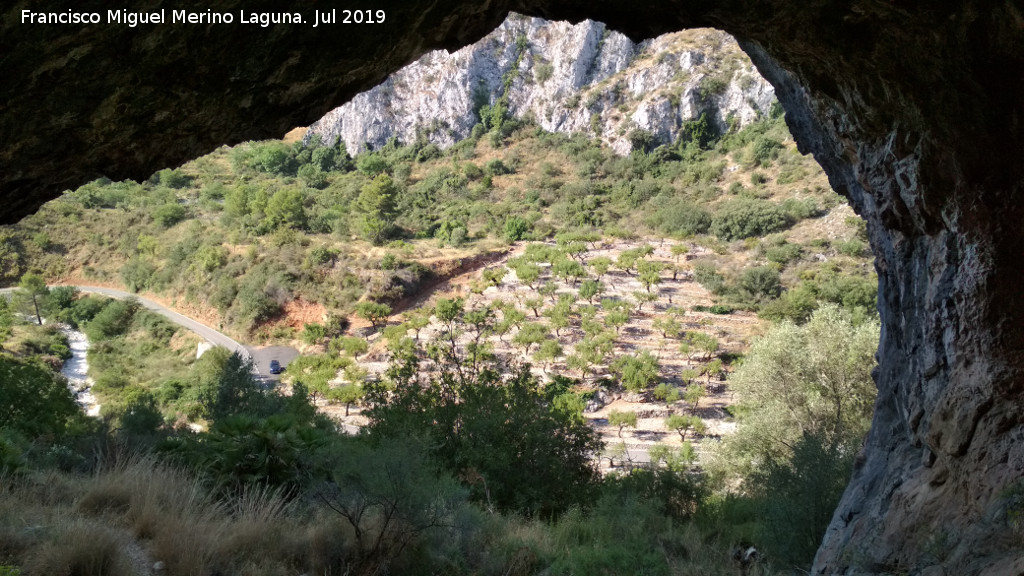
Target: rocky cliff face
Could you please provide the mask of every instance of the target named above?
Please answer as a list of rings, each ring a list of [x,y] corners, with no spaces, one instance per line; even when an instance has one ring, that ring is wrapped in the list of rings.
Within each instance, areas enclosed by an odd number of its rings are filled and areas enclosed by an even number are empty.
[[[306,139],[318,134],[326,143],[341,138],[352,153],[384,145],[392,136],[405,143],[424,137],[443,149],[469,136],[474,125],[480,121],[480,106],[506,105],[511,116],[531,119],[547,131],[591,134],[602,139],[621,155],[631,151],[633,130],[643,130],[660,143],[674,142],[684,123],[705,114],[722,131],[732,124],[744,125],[767,111],[774,100],[774,90],[758,73],[730,36],[712,29],[688,30],[637,43],[591,19],[575,25],[512,14],[499,28],[476,43],[455,52],[433,51],[389,77],[385,82],[331,112],[311,126]]]

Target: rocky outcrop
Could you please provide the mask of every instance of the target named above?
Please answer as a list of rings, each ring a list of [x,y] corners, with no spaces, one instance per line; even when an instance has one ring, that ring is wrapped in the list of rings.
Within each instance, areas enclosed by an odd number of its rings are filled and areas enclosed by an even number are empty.
[[[775,90],[799,147],[817,157],[833,183],[865,219],[877,261],[882,332],[877,379],[879,394],[873,427],[850,484],[817,556],[815,574],[1017,574],[1021,572],[1021,482],[1024,472],[1024,320],[1023,269],[1024,242],[1024,11],[1017,2],[999,0],[907,2],[884,0],[825,0],[813,3],[752,0],[629,3],[619,0],[411,1],[387,5],[388,25],[311,28],[307,26],[38,26],[19,23],[21,5],[3,10],[0,26],[0,197],[5,221],[16,219],[63,189],[100,175],[142,178],[163,167],[180,164],[222,144],[281,135],[293,126],[306,125],[430,50],[466,46],[492,31],[511,10],[552,20],[599,20],[637,40],[689,27],[714,26],[734,35]],[[294,0],[287,9],[309,14],[323,2]],[[243,2],[232,0],[221,9],[238,11]]]
[[[719,131],[747,124],[768,111],[774,101],[774,90],[758,73],[730,36],[710,29],[684,31],[637,43],[591,19],[575,25],[512,14],[493,32],[472,45],[452,53],[433,51],[389,77],[386,81],[331,112],[311,126],[305,139],[319,136],[325,143],[341,139],[351,153],[382,147],[391,137],[407,143],[424,139],[444,149],[469,136],[483,106],[506,105],[511,116],[532,121],[550,132],[583,133],[599,137],[622,155],[634,147],[630,135],[639,129],[652,137],[654,143],[674,143],[685,123],[705,114]]]

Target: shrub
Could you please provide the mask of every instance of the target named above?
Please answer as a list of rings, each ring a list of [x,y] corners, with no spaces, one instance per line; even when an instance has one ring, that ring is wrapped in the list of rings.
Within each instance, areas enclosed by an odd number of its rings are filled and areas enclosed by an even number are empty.
[[[110,301],[87,325],[85,331],[92,340],[98,341],[122,335],[126,333],[130,327],[134,318],[135,312],[139,309],[140,305],[137,300],[131,299]]]
[[[183,205],[175,203],[169,203],[155,209],[152,216],[155,222],[164,228],[168,228],[186,218],[186,211]]]
[[[694,279],[706,289],[712,292],[717,292],[724,286],[725,280],[724,276],[718,272],[716,267],[713,263],[705,261],[696,261],[693,266],[694,274]]]
[[[157,172],[156,177],[157,182],[172,189],[179,189],[187,187],[189,184],[191,179],[179,170],[173,169],[165,169]]]
[[[754,142],[752,154],[752,160],[756,166],[769,166],[774,159],[778,157],[779,152],[783,147],[781,143],[767,136],[761,136]]]
[[[792,220],[800,220],[815,217],[821,213],[814,199],[810,198],[800,199],[790,198],[783,201],[782,208]]]
[[[513,242],[525,239],[530,231],[530,226],[528,222],[516,216],[512,216],[506,220],[504,231],[505,239],[509,242]]]
[[[323,189],[327,184],[327,180],[326,173],[318,167],[312,164],[307,164],[300,167],[298,171],[299,178],[305,183],[307,187],[315,189]]]
[[[706,233],[710,227],[712,222],[710,214],[703,208],[691,203],[679,200],[663,201],[656,197],[652,203],[652,208],[647,219],[647,224],[666,234],[688,236]]]
[[[291,147],[281,141],[269,141],[252,144],[252,151],[248,163],[248,167],[264,173],[279,175],[294,175],[297,164]]]
[[[744,269],[740,275],[739,284],[741,288],[756,298],[777,296],[781,288],[779,274],[775,269],[768,266],[752,267]]]
[[[539,62],[534,69],[534,79],[538,84],[542,84],[552,77],[553,73],[553,65],[547,62]]]
[[[484,170],[487,174],[492,176],[510,174],[514,172],[514,170],[506,165],[499,159],[492,159],[485,164]]]
[[[782,230],[792,225],[793,221],[778,205],[767,201],[743,199],[736,199],[722,204],[714,215],[711,230],[713,234],[724,240],[735,240],[764,235]]]
[[[780,245],[768,247],[765,251],[765,258],[772,262],[784,264],[799,258],[802,251],[800,245],[784,243]]]
[[[856,239],[852,239],[845,241],[839,241],[835,242],[834,246],[839,253],[851,257],[860,257],[865,255],[866,247],[862,242]]]

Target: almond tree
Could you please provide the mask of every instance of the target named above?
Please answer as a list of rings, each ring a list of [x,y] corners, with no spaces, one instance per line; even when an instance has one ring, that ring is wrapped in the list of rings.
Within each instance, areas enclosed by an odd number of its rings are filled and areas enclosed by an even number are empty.
[[[623,412],[616,410],[611,410],[608,415],[608,420],[610,425],[618,427],[618,437],[622,438],[622,431],[624,427],[628,426],[635,429],[637,426],[637,413],[634,411],[629,411]]]

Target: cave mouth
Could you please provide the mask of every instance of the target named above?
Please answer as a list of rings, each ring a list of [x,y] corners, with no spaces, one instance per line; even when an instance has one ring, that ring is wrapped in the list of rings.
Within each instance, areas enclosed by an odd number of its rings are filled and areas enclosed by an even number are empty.
[[[899,5],[881,1],[780,5],[740,1],[716,3],[656,3],[640,10],[601,0],[584,4],[529,1],[510,3],[411,2],[389,10],[388,29],[348,28],[343,35],[297,27],[257,29],[192,26],[134,28],[106,26],[74,28],[22,25],[17,8],[5,9],[0,27],[0,78],[0,129],[6,143],[0,157],[1,220],[13,223],[62,191],[98,177],[143,179],[162,166],[177,165],[221,145],[278,136],[295,126],[306,125],[429,49],[463,47],[495,28],[509,10],[556,20],[596,19],[639,39],[691,27],[713,26],[732,34],[775,89],[801,151],[813,153],[832,183],[866,221],[879,276],[879,310],[883,325],[877,376],[879,395],[872,431],[818,556],[814,573],[922,572],[937,565],[962,574],[1018,573],[1024,564],[1006,497],[1024,474],[1024,428],[1019,410],[1024,372],[1024,299],[1020,299],[1023,204],[1016,200],[1024,188],[1024,16],[1014,3]],[[920,534],[938,530],[950,535],[940,563]],[[314,1],[296,2],[295,10],[313,10]]]

